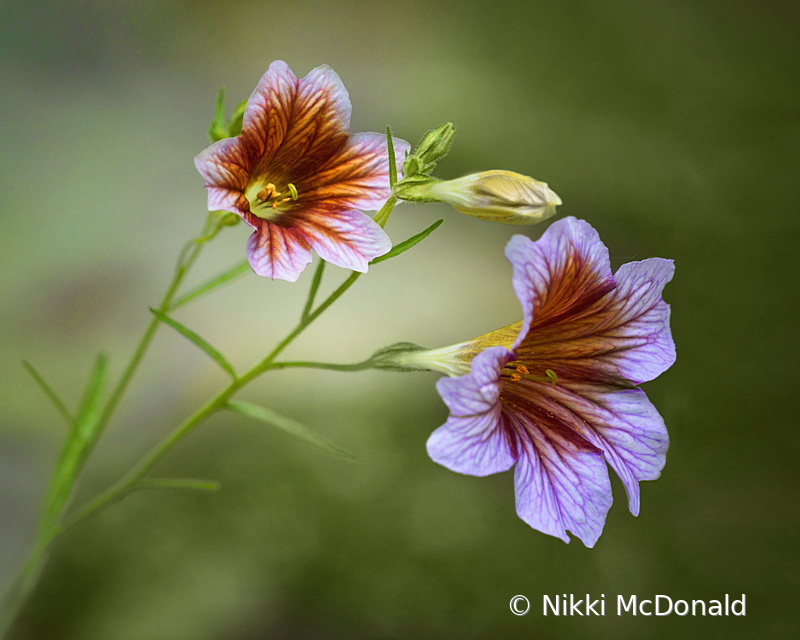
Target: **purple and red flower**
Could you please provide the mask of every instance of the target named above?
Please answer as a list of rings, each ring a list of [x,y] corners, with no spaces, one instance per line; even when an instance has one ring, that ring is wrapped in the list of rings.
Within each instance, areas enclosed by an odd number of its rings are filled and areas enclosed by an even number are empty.
[[[432,459],[454,471],[483,477],[515,466],[517,515],[534,528],[569,542],[568,529],[591,548],[601,534],[612,499],[607,462],[623,481],[633,515],[639,512],[639,481],[657,479],[664,464],[669,439],[663,419],[637,385],[653,379],[672,365],[676,356],[669,326],[669,306],[662,300],[662,290],[674,273],[673,261],[657,258],[625,264],[612,276],[608,253],[595,230],[587,223],[570,217],[554,223],[536,243],[518,234],[507,244],[506,255],[513,267],[513,287],[523,307],[523,321],[454,348],[437,351],[447,357],[438,368],[453,374],[471,358],[470,374],[438,381],[437,388],[452,413],[446,423],[432,434],[426,446]],[[411,354],[419,365],[427,356]]]
[[[320,66],[298,80],[284,61],[274,61],[247,102],[240,136],[215,142],[195,158],[195,165],[205,180],[209,210],[224,210],[238,214],[254,231],[248,242],[247,255],[253,270],[259,275],[295,281],[312,258],[312,249],[323,259],[340,267],[365,272],[371,260],[389,251],[392,243],[382,228],[362,211],[378,210],[390,195],[388,154],[386,136],[376,133],[349,134],[351,106],[348,94],[337,74],[327,66]],[[405,141],[393,139],[396,161],[401,163],[410,147]]]

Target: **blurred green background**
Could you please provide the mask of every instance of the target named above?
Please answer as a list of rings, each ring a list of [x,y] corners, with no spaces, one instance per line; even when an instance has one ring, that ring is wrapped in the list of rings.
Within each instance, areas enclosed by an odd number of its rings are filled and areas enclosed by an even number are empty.
[[[799,95],[798,5],[793,2],[588,0],[495,2],[101,2],[7,2],[0,4],[0,182],[3,198],[0,220],[0,583],[7,585],[31,548],[41,495],[65,433],[58,417],[19,364],[29,358],[74,407],[97,349],[105,349],[118,376],[169,279],[178,250],[202,225],[207,197],[191,160],[205,145],[217,89],[225,84],[230,102],[247,98],[272,59],[285,59],[299,77],[323,62],[339,72],[353,102],[352,131],[382,131],[387,124],[414,144],[428,128],[449,120],[459,127],[453,150],[437,171],[445,179],[492,167],[510,169],[547,181],[565,202],[558,212],[586,219],[600,231],[615,264],[658,255],[676,259],[676,277],[666,290],[679,359],[671,370],[644,388],[669,425],[671,444],[662,479],[642,485],[642,514],[631,517],[619,482],[603,536],[594,550],[536,533],[515,516],[512,474],[475,478],[454,474],[427,459],[425,441],[447,413],[434,388],[435,374],[277,372],[258,381],[241,396],[297,418],[363,459],[359,465],[336,460],[280,432],[236,415],[217,415],[159,464],[157,474],[219,479],[219,494],[140,493],[77,527],[57,543],[40,583],[11,636],[19,639],[120,640],[291,639],[791,637],[798,633],[798,428],[796,417]],[[514,229],[465,217],[446,207],[402,205],[387,228],[397,242],[444,216],[445,225],[412,253],[376,267],[292,347],[287,356],[349,363],[400,339],[442,347],[520,319],[503,248]],[[117,480],[163,434],[224,383],[224,373],[175,332],[163,328],[83,478],[78,503]],[[312,269],[295,285],[250,275],[177,314],[243,368],[257,362],[297,321]],[[746,618],[616,617],[615,594],[716,599],[747,594]],[[606,618],[543,618],[542,595],[588,592],[609,602]],[[202,257],[193,282],[241,260],[248,231],[242,226],[225,232]],[[523,618],[511,615],[508,600],[517,593],[529,596],[533,611]],[[346,275],[333,267],[327,274],[328,291]],[[546,225],[520,231],[538,238]]]

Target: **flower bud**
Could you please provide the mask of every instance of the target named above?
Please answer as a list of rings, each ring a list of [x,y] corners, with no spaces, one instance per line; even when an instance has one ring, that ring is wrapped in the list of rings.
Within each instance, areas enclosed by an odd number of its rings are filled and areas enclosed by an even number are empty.
[[[418,157],[423,164],[435,163],[448,152],[455,133],[455,126],[451,123],[446,123],[425,134],[414,154]]]
[[[414,194],[419,197],[424,196],[448,203],[461,212],[484,219],[519,225],[538,223],[554,215],[557,206],[562,204],[562,200],[544,183],[514,172],[499,170],[492,170],[449,181],[431,182],[420,186],[421,192]]]

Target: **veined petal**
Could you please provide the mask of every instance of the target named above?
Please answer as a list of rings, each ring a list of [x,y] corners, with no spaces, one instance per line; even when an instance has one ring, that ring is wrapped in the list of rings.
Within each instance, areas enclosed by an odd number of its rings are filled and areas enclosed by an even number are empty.
[[[576,315],[564,316],[556,324],[535,316],[528,332],[517,348],[519,358],[539,373],[551,368],[562,380],[591,381],[602,384],[616,384],[619,389],[653,379],[669,367],[675,361],[675,349],[669,327],[669,307],[661,298],[663,287],[671,279],[674,268],[671,261],[654,258],[637,263],[629,263],[620,268],[616,275],[617,287],[607,295]]]
[[[351,110],[349,95],[337,74],[326,64],[314,69],[298,83],[286,134],[274,157],[269,160],[270,172],[285,176],[290,180],[312,176],[346,145],[349,137],[349,125]]]
[[[603,451],[606,459],[623,482],[629,497],[629,507],[633,515],[639,515],[639,492],[638,481],[657,479],[664,465],[668,443],[668,435],[662,418],[640,389],[619,390],[618,387],[589,383],[560,382],[554,388],[550,383],[522,380],[505,386],[504,393],[510,403],[522,410],[547,431],[558,429],[571,433]]]
[[[273,61],[249,99],[244,112],[241,140],[251,161],[251,167],[257,167],[256,172],[262,172],[271,161],[277,150],[284,140],[290,125],[290,121],[297,94],[298,80],[285,61]]]
[[[638,262],[622,264],[615,275],[617,286],[601,313],[612,317],[606,322],[609,328],[604,330],[604,338],[614,344],[614,350],[610,355],[621,375],[637,384],[654,379],[672,365],[676,358],[675,346],[669,326],[670,308],[662,299],[663,287],[671,280],[674,273],[674,265],[671,260],[653,258]]]
[[[447,422],[430,436],[427,445],[428,454],[436,462],[456,472],[477,476],[484,476],[507,470],[513,465],[516,457],[507,434],[502,429],[499,422],[501,406],[499,401],[500,383],[500,370],[512,356],[506,348],[496,347],[482,352],[473,360],[471,374],[462,377],[441,379],[437,383],[437,389],[451,410],[451,415]]]
[[[379,209],[390,195],[388,153],[386,136],[378,133],[359,133],[351,136],[347,145],[327,162],[314,177],[314,188],[303,192],[303,200],[336,202],[342,205],[363,211],[370,211]],[[410,151],[410,144],[398,138],[393,138],[396,165],[402,166],[406,151]]]
[[[369,261],[388,252],[392,246],[392,242],[384,230],[367,215],[355,210],[339,210],[330,206],[320,206],[304,211],[293,219],[292,226],[302,234],[305,241],[323,259],[337,266],[361,272],[367,272]]]
[[[540,390],[573,413],[573,424],[582,426],[581,435],[604,452],[605,457],[622,481],[628,494],[630,511],[635,516],[639,515],[640,499],[638,481],[658,479],[664,466],[669,443],[668,434],[663,419],[643,391],[636,389],[621,390],[589,384],[568,384]]]
[[[427,451],[432,460],[456,472],[476,476],[485,476],[508,470],[514,463],[516,458],[511,448],[506,434],[498,423],[500,408],[499,402],[488,412],[465,417],[451,416],[444,425],[435,430],[427,442]]]
[[[452,415],[463,417],[492,411],[498,401],[501,387],[500,372],[505,364],[513,358],[512,354],[504,347],[493,347],[484,350],[473,359],[469,375],[453,378],[442,378],[437,383],[437,389]]]
[[[209,211],[222,210],[228,211],[242,215],[244,212],[237,206],[248,181],[249,161],[237,139],[230,138],[217,141],[195,157],[194,163],[198,171],[205,180],[205,185],[208,190],[208,207]]]
[[[518,516],[534,528],[568,542],[567,529],[580,538],[587,547],[593,547],[602,532],[607,513],[612,503],[611,489],[606,465],[600,451],[580,438],[556,424],[541,428],[524,414],[504,410],[505,424],[520,434],[521,451],[515,471],[516,502]]]
[[[249,237],[247,245],[247,256],[253,270],[257,275],[295,282],[307,264],[311,262],[313,258],[308,244],[302,233],[292,228],[284,228],[263,219],[254,233]]]
[[[598,234],[588,223],[569,217],[558,221],[549,227],[537,243],[522,235],[513,236],[506,248],[506,256],[513,266],[512,284],[523,309],[523,324],[515,346],[519,345],[528,333],[534,321],[538,327],[557,323],[565,318],[574,317],[580,314],[588,307],[614,289],[615,281],[611,272],[608,251],[599,238]]]

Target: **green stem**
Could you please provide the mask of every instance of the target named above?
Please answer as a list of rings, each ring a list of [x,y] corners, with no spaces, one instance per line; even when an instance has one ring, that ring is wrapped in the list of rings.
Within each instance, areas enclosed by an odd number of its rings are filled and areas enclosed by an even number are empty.
[[[305,306],[301,315],[301,321],[307,319],[312,307],[319,287],[321,283],[325,265],[325,261],[321,259],[315,271]]]
[[[161,322],[157,317],[153,317],[141,339],[132,357],[107,403],[99,421],[98,434],[98,439],[103,430],[110,420],[119,402],[126,391],[128,386],[143,358]],[[202,244],[198,245],[193,240],[186,244],[190,252],[187,259],[180,258],[173,280],[157,309],[163,313],[169,313],[171,302],[184,278],[187,273],[196,260],[202,248]]]
[[[211,280],[185,294],[179,299],[171,304],[171,310],[175,310],[192,300],[228,282],[250,270],[249,262],[246,260]]]
[[[59,533],[65,530],[84,518],[117,501],[136,488],[137,484],[164,455],[207,417],[224,408],[235,393],[268,370],[293,366],[315,366],[323,364],[322,368],[337,368],[337,370],[361,370],[354,367],[367,368],[365,362],[354,365],[331,365],[327,366],[322,363],[274,363],[275,358],[314,321],[349,289],[362,274],[358,272],[354,272],[313,311],[304,316],[293,330],[260,362],[240,377],[234,380],[226,387],[177,427],[126,475],[91,502],[81,509],[59,529]],[[310,300],[319,285],[315,276],[309,296]],[[381,211],[387,210],[384,217],[387,220],[395,201],[388,208],[384,207]]]
[[[0,639],[4,636],[35,584],[42,556],[54,538],[84,518],[116,502],[138,488],[144,477],[166,453],[209,416],[226,407],[230,397],[269,369],[293,367],[312,367],[343,371],[355,371],[367,368],[367,363],[345,365],[305,362],[273,363],[276,357],[313,322],[349,289],[362,274],[355,271],[313,311],[310,310],[321,281],[324,265],[322,260],[315,274],[300,323],[273,350],[269,355],[242,376],[236,379],[179,425],[138,464],[119,480],[76,513],[64,523],[53,522],[41,531],[34,550],[20,574],[21,586],[17,596],[0,623]],[[109,399],[99,420],[97,438],[108,423],[139,365],[161,321],[155,316],[146,330],[129,363]],[[197,258],[203,243],[198,243],[193,240],[185,246],[180,255],[174,278],[158,309],[161,313],[168,314],[173,299],[182,280]],[[383,228],[397,202],[397,198],[393,194],[374,218]],[[209,221],[203,233],[208,233]],[[93,445],[89,446],[87,458]]]
[[[3,598],[5,601],[16,591],[9,607],[3,611],[3,615],[0,619],[0,638],[4,638],[22,607],[32,592],[37,580],[40,569],[40,562],[50,541],[44,543],[40,539],[20,572]]]
[[[366,370],[372,368],[373,364],[371,359],[363,362],[351,364],[326,363],[310,361],[274,362],[269,369],[304,368],[312,368],[316,369],[349,372],[354,372]]]
[[[40,565],[45,554],[50,545],[63,529],[57,522],[68,505],[69,498],[62,507],[40,524],[34,548],[14,583],[20,585],[9,607],[3,611],[0,621],[0,638],[4,637],[22,606],[26,602],[34,587],[41,569]],[[112,416],[145,354],[161,321],[154,317],[148,326],[114,390],[108,400],[98,421],[97,430],[93,440],[88,446],[73,476],[73,482],[78,476],[82,467]],[[181,250],[173,279],[158,309],[165,313],[169,311],[171,302],[185,276],[198,257],[202,246],[191,239]],[[211,223],[211,216],[208,217],[202,234],[206,234]],[[52,494],[49,489],[46,495]]]

